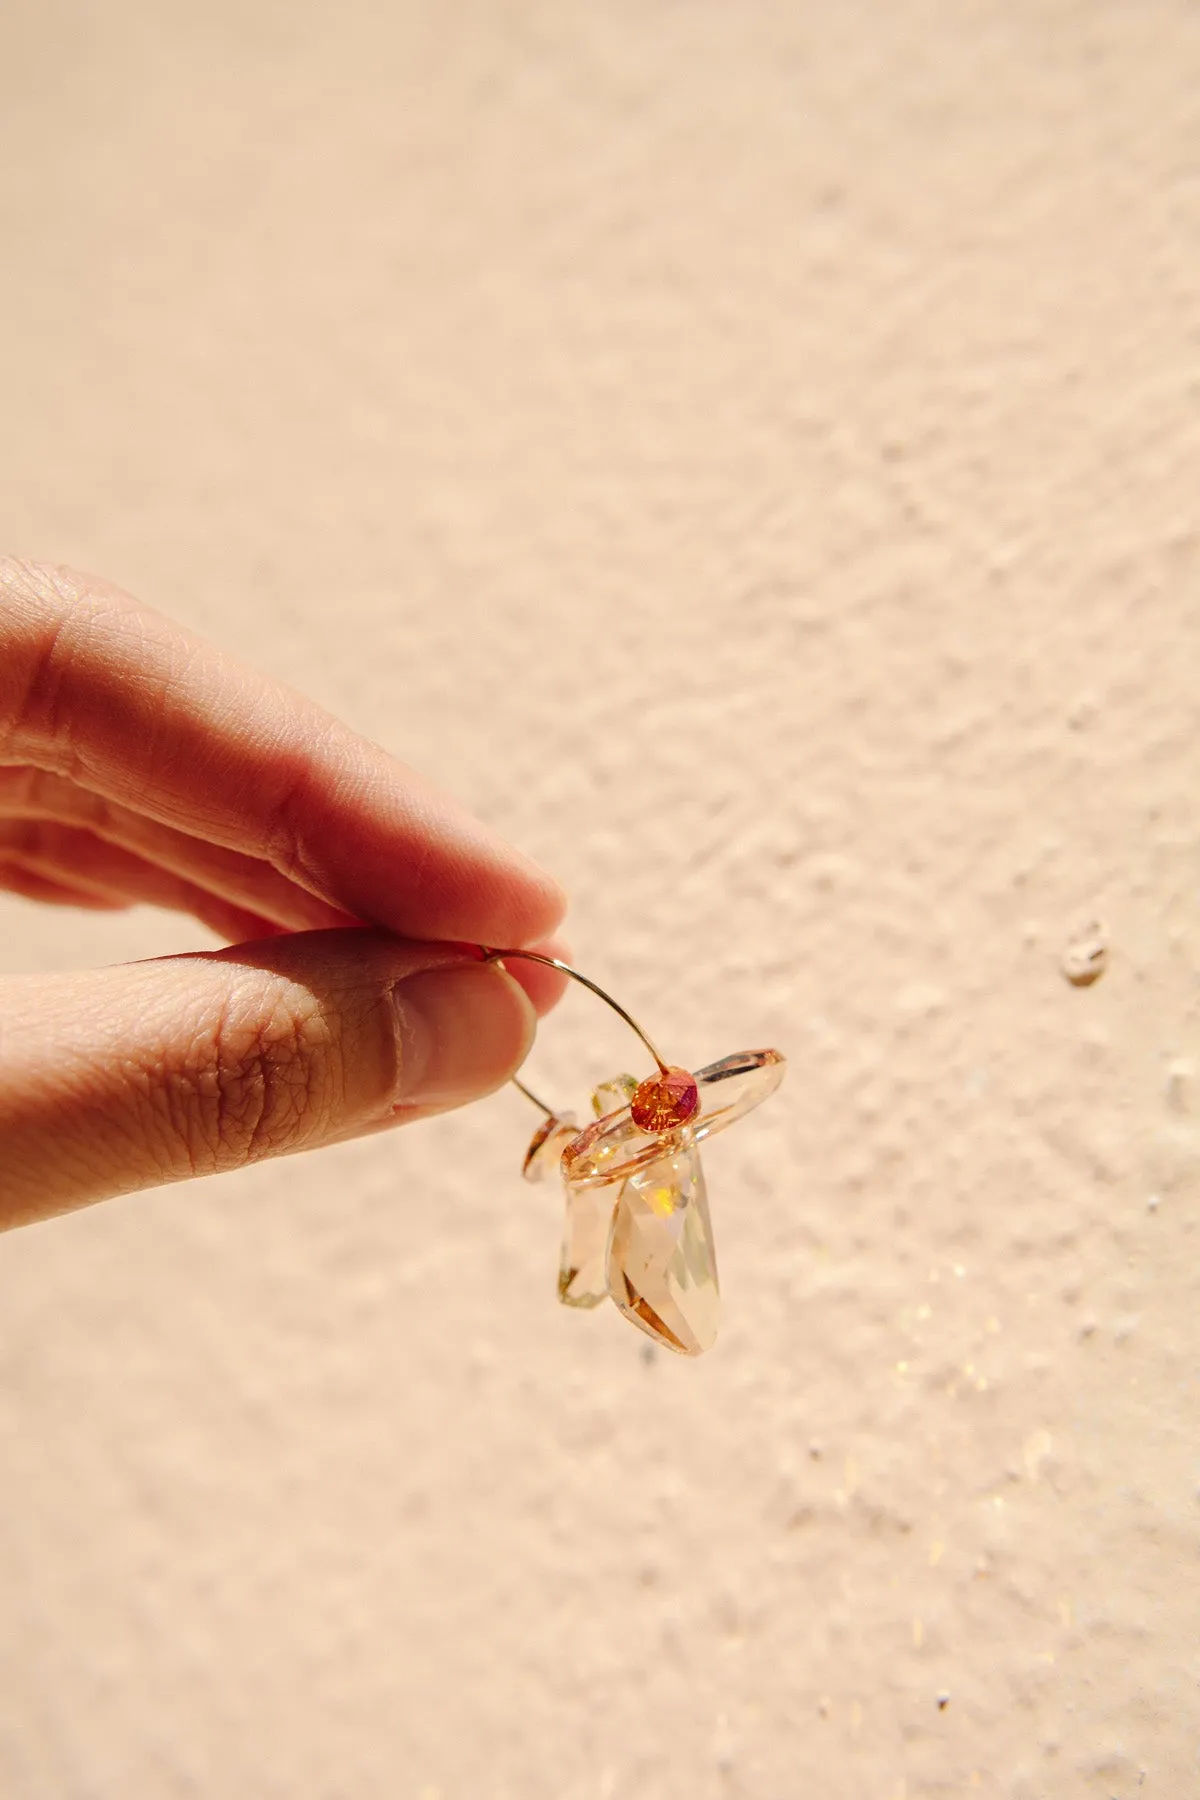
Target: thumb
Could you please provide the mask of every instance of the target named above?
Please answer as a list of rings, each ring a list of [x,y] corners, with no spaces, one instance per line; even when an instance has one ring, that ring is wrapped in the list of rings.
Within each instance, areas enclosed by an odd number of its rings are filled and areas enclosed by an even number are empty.
[[[158,959],[83,973],[18,978],[0,983],[0,1226],[24,1223],[119,1193],[227,1169],[375,1130],[383,1123],[466,1102],[500,1086],[522,1062],[533,1036],[535,1013],[520,985],[503,970],[444,947],[411,943],[365,929],[297,933],[214,952]]]

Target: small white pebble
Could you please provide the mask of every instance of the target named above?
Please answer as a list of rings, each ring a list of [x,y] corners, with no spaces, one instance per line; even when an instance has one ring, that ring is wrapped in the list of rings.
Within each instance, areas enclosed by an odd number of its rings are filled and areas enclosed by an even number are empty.
[[[1091,985],[1106,971],[1108,956],[1108,940],[1106,928],[1099,920],[1091,919],[1073,931],[1062,953],[1060,965],[1064,977],[1073,985],[1081,987]]]
[[[1189,1061],[1181,1059],[1174,1062],[1169,1066],[1166,1077],[1164,1095],[1167,1106],[1176,1113],[1188,1113],[1191,1109],[1191,1090],[1193,1085],[1194,1069]]]

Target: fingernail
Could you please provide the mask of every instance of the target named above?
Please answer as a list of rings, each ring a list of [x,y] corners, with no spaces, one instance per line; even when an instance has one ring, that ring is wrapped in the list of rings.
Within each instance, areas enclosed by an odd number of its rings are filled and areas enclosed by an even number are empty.
[[[402,1106],[460,1104],[492,1091],[509,1078],[522,1063],[533,1039],[537,1015],[522,989],[504,970],[489,964],[472,963],[414,973],[392,989],[400,1043],[400,1078],[398,1100]]]

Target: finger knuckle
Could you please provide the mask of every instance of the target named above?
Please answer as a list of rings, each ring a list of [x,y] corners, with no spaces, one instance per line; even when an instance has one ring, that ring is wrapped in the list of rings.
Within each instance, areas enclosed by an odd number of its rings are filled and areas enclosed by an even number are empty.
[[[0,557],[0,600],[4,608],[4,666],[0,670],[0,750],[24,757],[34,744],[58,743],[65,772],[72,772],[71,721],[62,706],[63,685],[74,660],[93,632],[113,613],[127,609],[132,603],[116,589],[67,567]]]
[[[194,1045],[166,1089],[167,1112],[184,1136],[193,1173],[209,1173],[239,1166],[320,1140],[336,1116],[341,1085],[336,1035],[311,994],[282,979],[245,1001],[235,995]]]

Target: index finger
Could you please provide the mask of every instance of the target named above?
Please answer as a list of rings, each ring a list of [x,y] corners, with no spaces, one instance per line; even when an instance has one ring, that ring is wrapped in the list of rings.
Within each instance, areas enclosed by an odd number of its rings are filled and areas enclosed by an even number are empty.
[[[61,773],[96,793],[199,838],[264,859],[301,886],[361,920],[410,937],[525,945],[554,931],[566,908],[563,894],[551,877],[419,775],[304,697],[261,675],[113,587],[74,572],[0,558],[0,763],[29,763]]]

